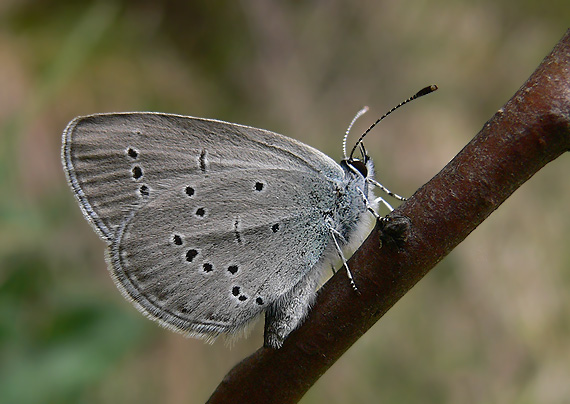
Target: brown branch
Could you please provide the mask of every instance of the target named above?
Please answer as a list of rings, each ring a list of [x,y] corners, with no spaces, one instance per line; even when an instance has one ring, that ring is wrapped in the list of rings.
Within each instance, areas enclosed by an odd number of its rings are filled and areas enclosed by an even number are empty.
[[[333,276],[320,291],[315,305],[304,325],[291,334],[279,350],[261,348],[230,371],[210,398],[209,403],[293,403],[298,401],[304,394],[333,363],[417,282],[527,180],[546,164],[570,149],[570,29],[513,98],[488,121],[476,137],[439,173],[393,213],[393,225],[409,224],[403,244],[390,242],[389,232],[395,226],[376,228],[349,262],[361,294],[355,294],[342,271]]]

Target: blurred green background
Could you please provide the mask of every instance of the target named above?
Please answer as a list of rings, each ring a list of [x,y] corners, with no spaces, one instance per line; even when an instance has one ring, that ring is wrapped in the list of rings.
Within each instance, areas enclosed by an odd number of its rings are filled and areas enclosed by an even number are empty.
[[[440,170],[524,82],[568,28],[569,1],[507,1],[261,1],[33,1],[3,0],[0,5],[0,403],[203,403],[230,368],[262,344],[262,324],[257,324],[250,337],[227,347],[221,338],[213,345],[175,335],[144,318],[115,289],[103,259],[104,245],[85,221],[65,181],[59,158],[62,129],[76,115],[114,111],[149,110],[216,118],[273,130],[304,141],[339,160],[343,132],[357,110],[367,104],[372,109],[354,126],[353,139],[378,116],[425,85],[437,83],[441,90],[393,114],[368,137],[367,147],[376,162],[377,178],[396,193],[410,195]],[[323,376],[304,398],[302,403],[565,403],[570,399],[570,281],[569,156],[563,156],[539,172],[421,282]]]

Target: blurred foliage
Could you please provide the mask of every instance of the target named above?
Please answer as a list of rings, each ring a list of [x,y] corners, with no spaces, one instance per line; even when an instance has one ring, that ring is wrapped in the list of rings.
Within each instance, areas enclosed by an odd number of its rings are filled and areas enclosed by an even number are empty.
[[[264,2],[260,0],[226,1],[43,1],[5,0],[0,7],[0,403],[195,403],[204,402],[228,369],[261,344],[261,324],[229,350],[221,340],[212,346],[172,334],[143,318],[117,292],[105,270],[102,244],[85,222],[65,182],[59,159],[60,133],[73,116],[105,111],[154,110],[217,118],[274,130],[297,138],[339,158],[343,130],[363,103],[372,108],[355,126],[353,136],[382,113],[426,84],[437,83],[442,90],[395,114],[368,138],[367,148],[373,155],[381,181],[396,192],[409,195],[442,168],[524,81],[566,30],[570,6],[567,0],[550,1],[362,1]],[[568,159],[564,156],[541,171],[401,301],[322,378],[302,401],[306,403],[385,402],[465,402],[563,403],[570,397],[570,296],[569,216]]]

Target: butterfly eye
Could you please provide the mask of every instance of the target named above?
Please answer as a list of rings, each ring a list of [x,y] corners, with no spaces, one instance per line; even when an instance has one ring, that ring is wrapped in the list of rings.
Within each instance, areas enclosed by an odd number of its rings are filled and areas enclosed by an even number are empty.
[[[348,163],[357,170],[366,178],[368,174],[368,169],[365,163],[359,160],[353,160]]]

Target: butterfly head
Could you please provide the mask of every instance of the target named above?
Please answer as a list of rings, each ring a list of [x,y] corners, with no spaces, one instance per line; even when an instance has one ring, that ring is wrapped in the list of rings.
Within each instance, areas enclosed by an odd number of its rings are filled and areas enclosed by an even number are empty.
[[[364,146],[361,146],[361,156],[357,157],[352,156],[344,158],[340,163],[341,166],[345,172],[346,177],[350,179],[349,182],[353,182],[360,185],[360,187],[367,195],[368,191],[368,180],[374,178],[374,165],[373,161],[366,153]]]

